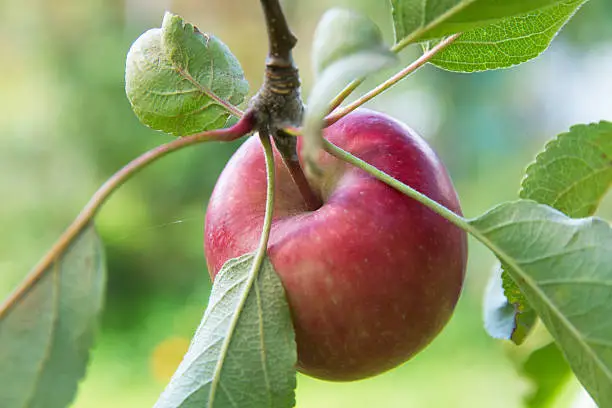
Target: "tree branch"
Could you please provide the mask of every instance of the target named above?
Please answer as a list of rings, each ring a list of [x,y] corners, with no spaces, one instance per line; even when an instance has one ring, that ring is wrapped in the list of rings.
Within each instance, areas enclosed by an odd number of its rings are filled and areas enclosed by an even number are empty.
[[[298,41],[290,30],[286,18],[278,0],[260,0],[264,12],[269,42],[269,53],[266,61],[265,80],[257,95],[251,101],[249,111],[253,111],[257,122],[256,127],[260,134],[272,136],[276,147],[281,155],[284,164],[299,190],[308,209],[313,211],[319,208],[322,204],[321,200],[311,187],[300,164],[297,152],[297,139],[283,130],[283,128],[300,126],[303,118],[304,109],[300,94],[300,81],[298,71],[294,64],[292,56],[292,50]]]
[[[265,17],[268,34],[269,44],[269,50],[268,59],[266,63],[268,66],[273,65],[277,67],[293,67],[292,50],[297,43],[297,39],[290,30],[285,16],[278,0],[261,0],[261,2]]]
[[[334,110],[331,114],[326,117],[326,126],[329,126],[375,97],[382,93],[427,63],[438,53],[453,43],[463,33],[457,33],[446,38],[427,51],[411,64],[397,73],[381,84],[345,107]],[[335,100],[332,105],[338,106],[342,101],[340,98],[345,98],[359,85],[361,80],[354,81],[340,93],[339,98]]]

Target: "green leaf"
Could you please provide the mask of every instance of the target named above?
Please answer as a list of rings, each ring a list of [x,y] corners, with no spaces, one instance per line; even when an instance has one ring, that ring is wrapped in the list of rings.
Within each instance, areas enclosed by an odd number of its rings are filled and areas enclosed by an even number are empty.
[[[156,404],[155,408],[179,407],[183,408],[264,407],[286,408],[295,406],[294,389],[296,385],[295,367],[297,355],[290,313],[282,285],[269,260],[265,257],[260,270],[254,270],[254,254],[247,254],[227,262],[216,276],[208,307],[187,353],[166,389]]]
[[[493,251],[506,267],[508,272],[562,350],[575,374],[599,406],[612,406],[612,325],[609,317],[612,311],[612,229],[608,223],[597,218],[573,219],[550,207],[532,201],[522,200],[515,202],[502,204],[480,217],[469,222],[473,234]]]
[[[322,17],[317,26],[314,36],[312,52],[313,66],[315,73],[319,74],[334,62],[348,55],[356,53],[365,49],[370,50],[379,50],[383,51],[387,48],[384,44],[381,31],[372,20],[354,11],[340,8],[334,8],[327,11]]]
[[[546,50],[558,32],[575,13],[587,0],[571,0],[557,3],[527,14],[507,18],[490,25],[463,33],[455,42],[433,57],[430,62],[439,67],[447,70],[461,72],[472,72],[511,67],[534,58]]]
[[[593,215],[597,209],[600,202],[612,184],[612,122],[603,121],[595,124],[573,126],[569,132],[560,135],[546,146],[544,151],[538,155],[535,161],[526,169],[526,176],[522,183],[520,197],[533,200],[549,205],[574,218]]]
[[[126,62],[126,93],[134,111],[142,123],[154,129],[180,136],[223,127],[227,120],[233,105],[238,105],[243,101],[248,89],[248,84],[244,78],[244,73],[238,61],[225,44],[210,34],[202,33],[192,25],[186,23],[178,16],[166,12],[161,29],[151,29],[139,37],[130,48]]]
[[[315,38],[313,44],[313,54],[315,61],[315,69],[322,69],[310,94],[305,114],[303,132],[304,136],[304,145],[302,153],[309,170],[316,170],[316,158],[322,146],[322,132],[325,116],[328,112],[329,104],[336,95],[351,82],[383,68],[397,61],[397,57],[384,44],[375,24],[366,17],[351,11],[335,9],[325,14],[315,32]],[[325,50],[325,44],[329,44],[330,48]]]
[[[518,308],[525,304],[524,302],[516,303],[508,301],[508,296],[512,299],[516,299],[504,293],[506,281],[502,281],[502,265],[498,263],[494,269],[486,289],[484,301],[484,314],[483,316],[485,329],[490,336],[497,339],[512,339],[515,343],[520,344],[535,322],[536,322],[537,316],[531,307],[527,310],[519,310]],[[506,288],[508,291],[512,290],[523,296],[515,286]],[[514,286],[514,281],[510,281]]]
[[[395,33],[396,43],[412,43],[425,40],[440,38],[446,35],[474,30],[480,27],[488,26],[497,21],[533,12],[563,2],[562,0],[426,0],[391,0]]]
[[[533,390],[525,399],[525,406],[528,408],[546,408],[553,407],[556,398],[564,385],[571,377],[571,370],[557,344],[553,342],[536,350],[530,354],[528,358],[522,366],[522,374],[533,382],[534,386]]]
[[[612,122],[601,122],[597,124],[573,126],[568,133],[561,134],[554,140],[548,143],[545,149],[527,169],[520,194],[521,198],[531,199],[551,206],[574,218],[593,215],[602,199],[612,183]],[[532,329],[535,323],[535,313],[514,281],[507,272],[497,269],[492,277],[485,303],[485,328],[492,337],[510,339],[517,344],[521,344]],[[534,407],[542,405],[539,401],[547,396],[552,397],[565,381],[567,377],[546,372],[532,371],[526,366],[524,370],[535,384]],[[561,355],[551,351],[546,354],[550,360],[546,365],[570,370]],[[531,355],[525,364],[530,365],[531,359],[539,359],[538,355]],[[539,372],[542,378],[537,377]]]
[[[0,398],[0,406],[4,408],[63,408],[69,405],[75,395],[79,381],[84,376],[88,360],[89,350],[93,343],[97,319],[102,308],[106,274],[102,244],[94,228],[91,224],[74,240],[64,253],[59,256],[32,287],[15,301],[0,317]]]
[[[530,199],[557,209],[573,218],[593,215],[602,199],[612,184],[612,123],[603,121],[597,124],[576,125],[549,143],[528,168],[519,194],[521,198]],[[489,293],[491,301],[485,303],[485,316],[490,319],[484,327],[498,330],[487,330],[492,337],[510,339],[517,344],[521,344],[530,332],[535,322],[533,311],[514,281],[507,273],[502,273],[501,285],[498,277],[493,277],[497,283],[491,282]],[[499,317],[495,313],[496,309],[508,311],[513,310],[510,314],[505,314],[500,322],[490,321]],[[502,270],[498,270],[493,273],[500,275]],[[493,291],[500,292],[493,295]]]

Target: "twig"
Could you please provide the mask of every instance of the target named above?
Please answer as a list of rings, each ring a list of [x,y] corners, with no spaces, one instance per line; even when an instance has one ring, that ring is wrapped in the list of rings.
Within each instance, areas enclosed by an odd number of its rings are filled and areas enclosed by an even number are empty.
[[[313,210],[318,209],[322,204],[320,198],[314,192],[301,167],[297,153],[297,141],[282,128],[299,126],[302,121],[304,109],[300,94],[300,83],[298,71],[294,64],[292,56],[292,50],[298,41],[290,30],[285,16],[278,0],[261,0],[267,27],[269,43],[269,52],[266,64],[265,80],[262,87],[251,103],[251,108],[255,113],[257,120],[257,128],[261,134],[271,135],[284,163],[301,194],[308,209]]]
[[[290,30],[285,16],[278,0],[261,0],[261,2],[265,17],[268,34],[269,44],[269,52],[267,64],[272,64],[281,67],[289,67],[293,66],[293,61],[291,52],[297,42],[296,38]]]

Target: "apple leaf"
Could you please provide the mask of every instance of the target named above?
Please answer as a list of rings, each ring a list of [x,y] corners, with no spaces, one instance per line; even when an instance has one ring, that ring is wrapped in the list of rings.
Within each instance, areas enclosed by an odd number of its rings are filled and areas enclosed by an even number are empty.
[[[554,140],[548,143],[545,149],[527,169],[520,193],[520,198],[531,199],[553,207],[574,218],[593,215],[602,199],[612,183],[612,123],[603,121],[597,124],[573,126],[569,132],[561,134]],[[485,328],[492,337],[509,339],[520,345],[531,331],[536,320],[535,312],[509,274],[498,267],[492,276],[485,299]],[[536,378],[538,371],[533,371],[529,376],[536,388],[535,395],[550,395],[554,380],[559,380],[558,388],[565,380],[565,376],[553,376],[547,373],[542,373],[545,378]],[[568,365],[561,356],[551,352],[549,365],[561,367]],[[529,371],[528,367],[523,367],[524,372]],[[557,355],[559,359],[552,360]]]
[[[502,204],[480,217],[469,221],[470,232],[493,251],[503,263],[510,275],[560,347],[575,374],[599,406],[612,406],[612,323],[609,317],[612,312],[612,257],[612,229],[608,223],[598,218],[573,219],[550,207],[526,199],[515,202]]]
[[[215,279],[208,308],[185,356],[167,387],[155,405],[156,408],[179,407],[183,408],[266,407],[290,408],[295,405],[294,391],[296,384],[295,366],[297,355],[291,318],[283,287],[269,260],[265,258],[259,271],[253,267],[255,255],[248,254],[226,262]]]
[[[523,15],[506,18],[490,25],[465,32],[449,46],[433,57],[430,62],[439,67],[447,70],[461,72],[472,72],[511,67],[534,58],[546,50],[558,32],[565,24],[587,0],[570,0],[556,3]]]
[[[315,32],[315,37],[313,41],[313,59],[315,63],[315,71],[319,74],[310,94],[306,110],[303,129],[304,139],[304,145],[302,153],[310,172],[316,169],[317,156],[322,148],[322,132],[325,116],[328,112],[330,101],[346,86],[351,82],[383,68],[397,61],[397,57],[384,44],[378,28],[370,19],[355,12],[341,9],[332,9],[323,16]]]
[[[554,406],[555,399],[565,383],[571,378],[571,370],[557,344],[553,342],[532,352],[522,366],[522,374],[533,382],[534,386],[533,390],[525,399],[525,406],[528,408],[549,408]]]
[[[140,36],[133,44],[128,53],[126,63],[126,93],[134,111],[138,117],[145,125],[177,136],[181,136],[223,127],[228,119],[232,106],[242,103],[248,90],[248,84],[244,78],[244,73],[238,61],[225,44],[210,34],[202,33],[192,25],[184,22],[180,17],[166,12],[161,28],[151,29]]]
[[[102,308],[106,274],[102,244],[94,228],[92,224],[82,231],[61,255],[57,257],[34,284],[0,311],[0,390],[0,406],[4,408],[65,408],[73,400],[80,380],[84,376],[88,362],[89,350],[93,343],[97,320]]]
[[[483,317],[485,329],[491,337],[498,339],[512,339],[519,344],[523,339],[536,321],[537,316],[531,307],[520,311],[517,308],[527,304],[524,302],[514,304],[509,302],[507,296],[504,292],[506,282],[502,278],[502,274],[503,270],[501,264],[497,263],[489,280],[485,293],[483,312]],[[513,286],[505,289],[518,291],[515,298],[519,296],[523,299],[522,294],[511,279],[510,281]]]
[[[316,28],[312,49],[313,68],[315,73],[319,74],[332,63],[344,57],[358,52],[365,49],[370,50],[386,49],[380,29],[375,23],[365,16],[351,10],[339,8],[334,8],[329,10],[323,15]]]
[[[519,196],[553,206],[571,217],[581,217],[592,215],[612,182],[612,123],[602,122],[598,124],[573,126],[568,133],[561,134],[547,145],[545,149],[527,169]],[[512,339],[516,344],[521,344],[535,323],[535,313],[515,283],[507,273],[500,276],[502,270],[496,270],[490,284],[489,301],[485,302],[485,326],[492,337]],[[534,378],[537,372],[533,372],[530,376],[536,387],[535,395],[548,395],[548,390],[555,379],[559,379],[561,386],[564,379],[544,373],[545,377],[540,379]],[[566,365],[565,360],[550,360],[549,365],[562,366]],[[495,315],[497,309],[508,311],[503,315]],[[491,299],[499,299],[495,307]]]
[[[569,132],[560,135],[548,144],[528,168],[519,194],[521,198],[533,200],[553,207],[574,218],[594,215],[599,203],[606,193],[612,183],[612,123],[603,121],[596,124],[573,126]],[[501,269],[496,269],[491,281],[485,303],[485,326],[492,337],[510,339],[517,344],[521,344],[529,333],[536,320],[532,309],[515,283],[506,272],[501,275]],[[497,318],[495,310],[507,311],[500,322],[494,322]]]
[[[470,31],[512,17],[531,13],[553,5],[563,3],[564,0],[427,0],[391,0],[396,42],[405,44],[439,38],[454,33]],[[527,31],[524,35],[530,35]]]

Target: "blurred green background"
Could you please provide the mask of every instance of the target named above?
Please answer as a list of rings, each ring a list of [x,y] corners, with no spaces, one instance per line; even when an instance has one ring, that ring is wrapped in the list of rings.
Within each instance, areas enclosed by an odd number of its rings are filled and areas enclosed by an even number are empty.
[[[258,1],[218,0],[4,0],[0,7],[0,296],[5,296],[42,255],[104,180],[136,155],[171,138],[142,126],[133,114],[124,93],[124,59],[129,46],[145,29],[159,26],[164,10],[171,10],[225,41],[242,63],[253,94],[260,84],[267,43]],[[174,370],[206,306],[210,285],[202,252],[202,223],[208,197],[223,166],[236,147],[236,143],[203,145],[170,156],[143,172],[118,192],[98,217],[97,225],[106,245],[109,274],[106,307],[86,380],[82,383],[74,408],[151,407]],[[516,69],[469,75],[454,74],[426,67],[369,105],[408,123],[427,138],[447,164],[458,189],[466,216],[475,216],[499,202],[516,198],[523,170],[548,139],[576,124],[612,118],[612,3],[606,0],[593,0],[582,9],[543,56]],[[376,378],[353,383],[328,383],[299,376],[297,396],[299,408],[356,407],[518,407],[528,385],[517,376],[508,355],[516,352],[511,346],[488,338],[481,325],[481,298],[494,258],[478,244],[471,242],[467,284],[454,318],[437,340],[409,363]],[[300,40],[296,52],[307,96],[312,77],[310,66],[310,40],[318,18],[330,6],[348,6],[368,14],[379,23],[390,43],[392,39],[389,4],[382,0],[294,0],[285,2],[292,26]],[[599,214],[611,219],[612,202],[605,201]],[[405,62],[417,56],[417,48],[404,52]],[[368,81],[365,88],[386,77],[390,71]],[[568,390],[565,406],[572,400],[576,385]]]

